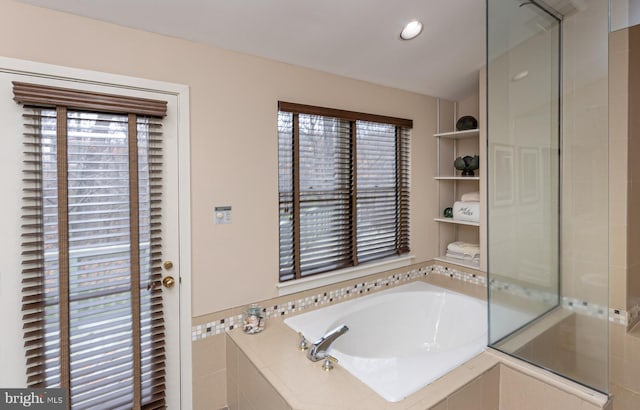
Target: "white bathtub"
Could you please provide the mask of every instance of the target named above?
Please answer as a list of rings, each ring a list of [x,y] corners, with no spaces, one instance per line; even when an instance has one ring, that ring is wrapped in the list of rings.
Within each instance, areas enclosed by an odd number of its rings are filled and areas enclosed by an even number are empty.
[[[329,331],[344,323],[349,327],[349,331],[337,339],[329,350],[330,354],[338,359],[341,366],[363,382],[389,402],[398,402],[483,351],[487,342],[487,311],[486,302],[422,282],[418,281],[380,292],[291,317],[284,320],[288,326],[303,333],[312,343]]]

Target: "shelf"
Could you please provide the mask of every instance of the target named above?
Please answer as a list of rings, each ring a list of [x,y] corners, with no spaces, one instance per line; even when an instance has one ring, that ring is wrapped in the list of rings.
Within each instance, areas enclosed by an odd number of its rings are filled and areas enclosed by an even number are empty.
[[[452,176],[438,176],[433,178],[436,180],[464,180],[479,181],[480,179],[480,177],[470,177]]]
[[[471,130],[457,131],[440,133],[434,134],[434,137],[442,138],[459,139],[478,137],[479,135],[479,129],[473,129]]]
[[[434,221],[438,222],[454,224],[462,225],[475,226],[480,226],[480,222],[472,222],[456,220],[452,218],[434,218]]]
[[[435,257],[434,260],[442,262],[445,262],[468,268],[475,269],[480,269],[480,266],[479,261],[474,263],[475,262],[466,262],[459,259],[454,258],[450,258],[446,256],[438,256],[440,257]]]
[[[436,223],[437,241],[436,255],[444,255],[434,259],[462,267],[480,270],[485,268],[486,254],[484,221],[472,222],[444,217],[441,211],[452,206],[465,194],[478,191],[482,209],[486,204],[486,170],[484,158],[486,154],[486,142],[481,140],[484,135],[483,125],[479,124],[475,129],[456,131],[456,120],[462,115],[472,115],[476,118],[484,118],[480,114],[483,104],[482,98],[478,95],[478,110],[465,100],[461,105],[459,103],[437,99],[437,124],[436,131],[433,135],[435,146],[435,173],[431,174],[432,182],[435,186],[438,212],[433,214],[432,219]],[[452,258],[445,256],[448,244],[457,241],[480,244],[481,254],[478,260]],[[472,156],[479,155],[482,167],[473,174],[466,172],[464,177],[461,172],[455,168],[455,160],[459,157]],[[468,218],[473,220],[471,216],[456,214],[456,218]]]

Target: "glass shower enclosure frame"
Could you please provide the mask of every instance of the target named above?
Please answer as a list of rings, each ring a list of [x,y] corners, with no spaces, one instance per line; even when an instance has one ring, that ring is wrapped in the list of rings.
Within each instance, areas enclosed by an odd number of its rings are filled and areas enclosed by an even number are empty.
[[[604,393],[608,392],[608,97],[608,4],[599,0],[585,0],[578,3],[565,0],[547,1],[487,0],[487,209],[489,346]]]

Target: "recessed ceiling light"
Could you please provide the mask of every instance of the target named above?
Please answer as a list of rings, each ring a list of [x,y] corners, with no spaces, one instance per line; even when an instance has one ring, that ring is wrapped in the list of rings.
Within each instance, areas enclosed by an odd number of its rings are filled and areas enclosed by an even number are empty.
[[[423,25],[420,21],[414,20],[405,25],[400,34],[400,38],[404,40],[410,40],[416,37],[421,33],[423,28]]]

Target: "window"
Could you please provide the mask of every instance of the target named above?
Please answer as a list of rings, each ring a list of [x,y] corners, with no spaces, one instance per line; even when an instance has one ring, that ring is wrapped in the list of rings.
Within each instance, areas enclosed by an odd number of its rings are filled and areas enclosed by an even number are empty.
[[[283,102],[279,102],[278,123],[279,169],[280,275],[281,282],[348,267],[408,252],[409,248],[409,133],[413,121]]]
[[[24,198],[22,234],[23,260],[23,314],[28,383],[29,387],[59,387],[67,390],[72,408],[164,408],[164,331],[160,282],[161,242],[160,236],[162,139],[161,120],[166,111],[166,102],[108,95],[22,83],[14,83],[15,100],[24,105]]]

